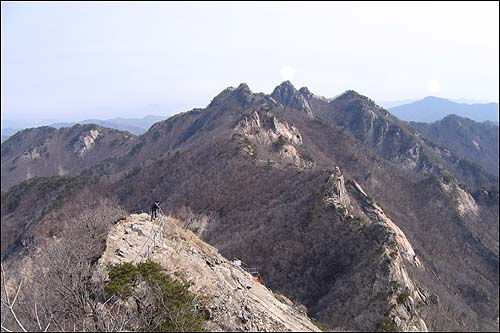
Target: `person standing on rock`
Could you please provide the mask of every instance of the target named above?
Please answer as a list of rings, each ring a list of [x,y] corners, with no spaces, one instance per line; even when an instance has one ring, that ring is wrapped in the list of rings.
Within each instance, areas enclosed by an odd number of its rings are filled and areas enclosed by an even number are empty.
[[[151,221],[155,220],[158,216],[158,212],[160,211],[160,205],[158,199],[151,207]]]

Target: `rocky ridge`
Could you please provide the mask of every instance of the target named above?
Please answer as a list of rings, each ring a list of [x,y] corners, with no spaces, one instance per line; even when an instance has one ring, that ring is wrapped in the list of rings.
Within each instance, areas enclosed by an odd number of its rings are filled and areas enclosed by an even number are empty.
[[[97,175],[99,184],[89,187],[90,192],[114,198],[119,205],[131,213],[159,198],[171,212],[187,205],[195,213],[211,216],[201,237],[229,258],[237,257],[258,265],[267,285],[308,307],[309,314],[336,329],[373,331],[384,323],[402,330],[424,329],[437,330],[497,330],[498,302],[498,190],[488,188],[490,182],[474,165],[465,163],[450,152],[436,146],[365,97],[349,91],[332,100],[321,99],[304,89],[299,90],[315,114],[313,119],[286,101],[297,92],[288,88],[276,99],[268,95],[251,92],[246,84],[230,88],[220,93],[207,108],[192,110],[156,124],[121,156],[99,165],[84,176]],[[57,193],[75,192],[75,182],[63,177],[45,180],[38,178],[14,189],[2,197],[2,234],[26,236],[46,213],[66,200],[72,208],[77,202]],[[98,151],[105,137],[98,136],[97,142],[80,161],[84,161]],[[307,169],[295,156],[305,161],[313,161],[313,167]],[[17,238],[7,236],[13,250]],[[472,190],[458,183],[475,185]],[[44,155],[38,149],[32,156]],[[474,188],[485,185],[478,193]],[[83,178],[80,184],[90,184]]]
[[[379,239],[381,255],[372,261],[381,260],[379,265],[385,268],[380,270],[372,283],[372,291],[370,297],[376,298],[380,295],[386,295],[387,309],[383,321],[378,324],[379,330],[384,322],[393,323],[400,331],[428,331],[428,327],[421,315],[421,310],[431,303],[428,290],[408,275],[407,265],[413,266],[418,270],[425,269],[403,231],[392,221],[385,214],[381,207],[371,199],[356,181],[348,180],[347,184],[339,167],[335,166],[334,173],[329,177],[323,201],[326,206],[330,206],[337,210],[343,218],[345,223],[353,223],[359,218],[368,223],[365,227],[372,229],[372,234]],[[355,284],[361,282],[356,280]]]
[[[114,226],[108,235],[106,250],[99,261],[103,268],[109,265],[128,262],[137,263],[148,259],[159,263],[167,274],[191,284],[190,290],[197,296],[197,302],[208,318],[206,329],[210,331],[320,331],[310,320],[304,312],[303,307],[296,306],[284,296],[275,294],[256,280],[236,263],[228,260],[219,254],[217,250],[202,241],[189,230],[184,230],[174,218],[166,217],[162,238],[156,237],[154,242],[151,237],[159,227],[158,221],[150,223],[148,214],[133,214]]]

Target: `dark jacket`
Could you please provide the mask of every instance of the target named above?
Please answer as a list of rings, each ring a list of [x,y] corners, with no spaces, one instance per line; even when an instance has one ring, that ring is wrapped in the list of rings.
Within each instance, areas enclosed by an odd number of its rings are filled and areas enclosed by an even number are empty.
[[[155,202],[151,207],[151,210],[154,211],[158,211],[160,208],[159,204]]]

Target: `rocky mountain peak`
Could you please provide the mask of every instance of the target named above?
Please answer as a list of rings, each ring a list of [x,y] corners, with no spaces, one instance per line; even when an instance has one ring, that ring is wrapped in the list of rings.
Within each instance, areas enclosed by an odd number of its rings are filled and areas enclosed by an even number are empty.
[[[298,95],[298,91],[297,90],[289,80],[283,82],[274,89],[271,95],[271,97],[272,97],[278,101],[285,104],[286,105]]]
[[[286,106],[300,110],[306,113],[308,116],[313,117],[310,105],[304,95],[297,91],[291,82],[287,80],[283,82],[278,86],[274,90],[270,96],[278,102]]]
[[[344,99],[359,98],[363,98],[364,96],[360,94],[353,90],[346,90],[346,91],[335,98],[336,99]]]
[[[237,88],[229,87],[225,89],[215,97],[209,105],[209,107],[217,107],[227,102],[231,101],[236,102],[239,106],[244,107],[249,106],[255,99],[254,93],[250,90],[249,86],[245,83],[241,83]]]
[[[358,103],[356,104],[361,105],[366,109],[373,110],[379,112],[385,116],[388,116],[389,114],[387,111],[381,108],[376,104],[374,100],[357,92],[353,90],[348,90],[343,93],[332,99],[331,100],[332,103]]]
[[[303,87],[299,89],[299,93],[307,99],[305,100],[310,100],[314,95],[307,87]]]
[[[252,93],[252,92],[249,87],[245,82],[241,82],[243,83],[240,83],[236,89],[238,91],[242,91]]]

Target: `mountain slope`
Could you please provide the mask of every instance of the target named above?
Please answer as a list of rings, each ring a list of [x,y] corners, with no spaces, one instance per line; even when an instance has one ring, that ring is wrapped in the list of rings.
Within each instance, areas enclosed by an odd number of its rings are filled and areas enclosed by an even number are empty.
[[[128,150],[135,138],[132,134],[90,124],[92,125],[78,125],[68,128],[57,129],[50,127],[41,127],[20,131],[1,144],[1,181],[2,191],[25,180],[35,177],[44,176],[75,174],[106,159],[119,155]]]
[[[17,132],[19,131],[19,129],[9,128],[2,128],[1,133],[1,141],[2,143]]]
[[[498,177],[499,173],[499,126],[487,123],[479,123],[472,120],[454,115],[449,115],[439,121],[432,123],[424,123],[410,122],[410,125],[421,133],[427,139],[449,149],[460,157],[468,159],[477,163],[488,172]]]
[[[200,236],[228,258],[237,257],[259,268],[266,285],[306,305],[309,314],[337,329],[372,331],[385,325],[403,329],[458,330],[495,330],[498,313],[498,190],[485,189],[474,192],[463,189],[457,181],[463,166],[451,163],[451,152],[447,155],[384,110],[373,106],[369,99],[350,91],[332,100],[317,97],[304,88],[297,90],[285,81],[274,96],[252,92],[247,85],[225,89],[204,109],[197,109],[158,123],[131,145],[129,151],[86,172],[85,176],[97,180],[96,184],[84,183],[88,191],[114,199],[130,212],[143,209],[156,199],[172,212],[186,206],[209,217]],[[8,230],[15,228],[18,215],[24,213],[23,221],[33,221],[24,227],[28,230],[51,221],[42,201],[37,203],[37,212],[31,212],[24,199],[43,187],[34,180],[15,187],[2,197],[2,228],[8,220]],[[492,184],[473,168],[469,170],[477,185]],[[61,191],[62,184],[55,184],[51,192]],[[62,198],[70,205],[74,198]]]
[[[328,286],[339,278],[339,274],[356,274],[348,266],[321,266],[317,258],[324,258],[325,262],[344,262],[357,262],[355,251],[327,231],[330,227],[338,233],[343,224],[327,224],[328,214],[321,213],[318,221],[313,218],[334,162],[351,179],[355,179],[372,196],[383,204],[404,231],[411,243],[415,243],[431,267],[442,267],[443,271],[465,272],[462,282],[472,283],[477,278],[460,255],[469,246],[477,249],[470,253],[478,271],[485,272],[487,277],[483,284],[489,292],[495,290],[498,273],[491,269],[498,260],[498,252],[494,244],[488,250],[477,238],[486,239],[486,230],[471,238],[468,225],[462,231],[455,226],[462,208],[471,197],[454,185],[455,190],[447,192],[440,187],[449,179],[429,177],[415,183],[414,178],[396,164],[386,162],[346,132],[319,119],[312,119],[302,110],[284,107],[258,94],[249,95],[245,88],[248,99],[241,99],[240,92],[231,89],[220,109],[209,108],[198,111],[197,119],[215,119],[230,116],[214,123],[220,125],[201,137],[201,130],[176,147],[175,154],[167,153],[142,168],[128,174],[118,184],[118,199],[133,210],[139,208],[155,198],[159,198],[173,208],[186,205],[196,210],[215,214],[218,218],[208,226],[204,238],[228,255],[235,255],[263,266],[264,273],[272,285],[279,286],[285,292],[301,300],[313,310],[324,292],[319,286]],[[464,302],[475,302],[473,294],[461,299],[449,299],[447,295],[454,294],[459,287],[450,275],[428,283],[440,289],[440,296],[449,306],[460,308]],[[346,319],[350,328],[374,329],[378,319],[354,321],[349,317],[336,317],[336,311],[323,313],[321,319],[336,325]],[[471,316],[469,325],[478,322],[491,323],[491,319],[482,319],[474,313],[480,310],[469,308],[465,311]],[[431,327],[458,327],[455,318],[445,325],[440,319],[430,319]],[[434,220],[432,213],[441,218],[436,230],[428,228],[422,232],[421,226]],[[345,252],[315,252],[317,248],[329,248],[333,242],[336,249],[346,248]],[[493,215],[482,222],[491,230],[497,225]],[[436,255],[443,245],[446,249],[446,256]],[[345,239],[355,239],[354,234],[346,230]],[[493,308],[498,301],[496,297],[488,301]],[[285,249],[296,249],[286,251],[284,257],[276,256]],[[435,279],[430,271],[422,275],[430,274],[425,280]],[[243,113],[237,119],[234,114],[243,109]],[[354,244],[363,244],[367,240],[357,240]],[[455,269],[449,266],[451,256],[452,260]],[[433,193],[424,198],[421,193]],[[323,281],[323,274],[331,277]],[[135,193],[131,194],[131,185]]]
[[[418,101],[390,108],[389,111],[400,119],[408,121],[425,122],[433,122],[441,119],[448,115],[453,114],[480,122],[486,121],[499,122],[498,107],[498,103],[472,104],[458,103],[442,98],[431,96],[429,96]]]
[[[181,222],[169,217],[154,223],[149,221],[149,215],[145,214],[133,215],[120,222],[112,228],[107,239],[106,249],[100,260],[101,265],[106,266],[122,263],[138,263],[147,259],[160,263],[166,273],[191,284],[190,290],[197,295],[198,306],[207,314],[208,320],[205,327],[210,331],[320,331],[299,308],[294,306],[291,301],[280,295],[276,295],[253,278],[250,274],[234,263],[221,256],[216,249],[203,242],[196,235],[180,226]],[[161,234],[154,242],[152,235],[162,230]],[[160,221],[164,223],[163,230],[160,226]]]
[[[477,165],[457,156],[427,140],[421,138],[419,133],[377,105],[372,100],[353,91],[348,91],[336,98],[328,101],[312,97],[309,102],[313,107],[316,116],[322,119],[345,129],[359,141],[383,158],[403,169],[421,176],[433,173],[439,174],[451,172],[459,181],[473,188],[477,188],[482,185],[495,186],[498,182],[498,178],[485,172]]]

